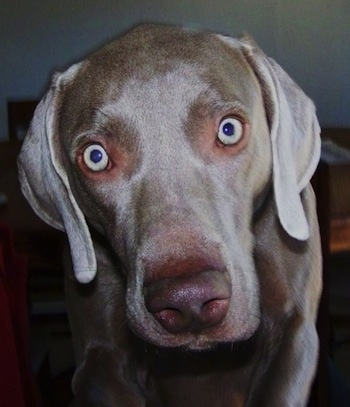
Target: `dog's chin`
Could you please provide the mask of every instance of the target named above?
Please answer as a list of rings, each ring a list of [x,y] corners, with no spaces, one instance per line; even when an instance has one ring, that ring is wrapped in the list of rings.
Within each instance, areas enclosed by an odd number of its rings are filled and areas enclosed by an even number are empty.
[[[230,341],[216,341],[205,339],[195,339],[190,342],[184,344],[180,344],[175,348],[172,349],[179,349],[186,352],[201,353],[203,354],[208,352],[208,353],[219,349],[230,348],[234,347],[236,344],[245,342],[247,340],[235,341],[236,340]]]
[[[214,342],[200,346],[196,346],[180,347],[179,349],[189,354],[205,356],[206,355],[210,355],[220,353],[225,353],[229,352],[231,353],[243,348],[243,347],[247,347],[254,343],[255,339],[255,334],[253,336],[247,339],[238,341],[226,342]]]
[[[256,329],[250,333],[239,338],[228,338],[223,340],[219,339],[214,340],[209,338],[195,338],[187,343],[177,345],[177,348],[183,350],[187,352],[202,353],[207,353],[214,352],[220,350],[224,350],[233,349],[236,347],[254,340]]]

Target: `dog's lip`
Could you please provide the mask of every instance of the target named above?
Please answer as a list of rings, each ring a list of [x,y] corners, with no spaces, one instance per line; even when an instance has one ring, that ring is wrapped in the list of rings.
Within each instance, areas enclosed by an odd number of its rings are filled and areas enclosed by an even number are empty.
[[[186,343],[178,345],[179,347],[187,351],[192,352],[196,352],[205,354],[207,353],[214,352],[217,350],[223,351],[236,349],[245,344],[255,340],[259,329],[259,324],[250,331],[238,337],[231,340],[227,339],[220,339],[220,334],[218,339],[214,339],[210,338],[210,335],[200,336],[196,337],[195,335],[192,336],[192,340],[190,340]]]
[[[159,344],[139,339],[143,344],[146,349],[160,354],[178,356],[185,354],[191,357],[199,357],[204,359],[209,358],[215,358],[219,355],[234,354],[251,348],[257,343],[259,335],[259,327],[257,327],[249,336],[235,340],[211,340],[201,335],[199,336],[193,335],[186,341],[179,343],[168,344],[163,346]]]
[[[246,340],[233,342],[220,342],[210,344],[206,347],[190,348],[186,346],[168,347],[162,347],[137,339],[135,343],[142,353],[147,355],[147,359],[156,367],[157,372],[163,375],[180,373],[185,374],[197,374],[201,375],[206,371],[218,372],[218,370],[232,370],[233,366],[239,368],[244,366],[249,363],[256,354],[256,350],[259,345],[258,335],[255,333]]]

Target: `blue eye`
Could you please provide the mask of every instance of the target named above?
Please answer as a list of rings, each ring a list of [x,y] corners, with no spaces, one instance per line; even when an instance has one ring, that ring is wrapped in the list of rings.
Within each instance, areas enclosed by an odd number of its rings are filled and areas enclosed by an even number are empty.
[[[223,133],[227,136],[233,136],[235,131],[235,129],[234,125],[230,122],[226,121],[222,127],[222,129]]]
[[[103,154],[99,149],[95,149],[91,151],[90,156],[91,161],[95,163],[96,164],[100,162],[103,158]]]
[[[83,154],[83,158],[85,163],[89,169],[96,172],[105,170],[107,168],[109,161],[108,155],[102,146],[98,144],[92,144],[85,149]]]
[[[218,130],[217,137],[222,144],[227,145],[231,145],[235,144],[242,138],[243,134],[243,127],[242,123],[238,119],[231,117],[227,117],[221,121],[220,125]]]

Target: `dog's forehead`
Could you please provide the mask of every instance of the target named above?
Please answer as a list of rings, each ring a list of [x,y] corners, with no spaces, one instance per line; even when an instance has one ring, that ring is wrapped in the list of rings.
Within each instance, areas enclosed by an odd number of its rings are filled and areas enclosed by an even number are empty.
[[[194,31],[182,28],[153,25],[142,25],[97,51],[87,58],[87,71],[94,72],[94,78],[101,76],[101,80],[106,77],[120,81],[125,81],[131,76],[137,76],[146,80],[154,75],[171,70],[177,66],[179,60],[189,64],[197,64],[208,68],[213,65],[216,69],[225,62],[225,54],[228,48],[227,42],[220,40],[218,35],[204,31]],[[236,67],[241,64],[243,59],[238,50],[239,41],[231,41],[231,52],[235,52],[235,43],[237,46],[235,60]]]
[[[100,106],[100,112],[110,120],[114,117],[120,118],[132,125],[137,125],[139,130],[150,131],[156,125],[163,123],[164,127],[182,123],[188,117],[190,106],[202,95],[208,95],[213,92],[209,85],[198,74],[198,70],[194,66],[179,62],[176,68],[168,72],[160,73],[147,80],[136,78],[131,78],[124,83],[119,92],[117,98],[107,98],[105,102]]]
[[[114,115],[130,120],[131,117],[142,114],[144,122],[151,113],[166,116],[167,109],[171,108],[173,116],[184,117],[190,106],[200,95],[217,95],[227,101],[238,101],[249,108],[253,104],[254,82],[250,80],[254,75],[239,49],[238,41],[237,48],[229,46],[215,34],[161,26],[141,26],[88,57],[80,66],[76,74],[66,87],[61,120],[70,128],[66,133],[76,134],[77,131],[86,131],[96,120],[96,112],[104,114],[109,118]],[[85,129],[77,128],[84,125]]]

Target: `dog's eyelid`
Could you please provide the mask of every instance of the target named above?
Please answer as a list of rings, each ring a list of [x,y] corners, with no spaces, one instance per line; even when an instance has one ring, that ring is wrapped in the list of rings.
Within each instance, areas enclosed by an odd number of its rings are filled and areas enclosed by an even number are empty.
[[[76,157],[80,153],[90,145],[93,144],[100,144],[108,153],[108,136],[104,132],[94,131],[90,131],[79,134],[71,145],[71,150],[72,158]]]
[[[99,143],[105,138],[102,132],[94,130],[90,130],[81,133],[75,137],[74,144],[74,146],[76,149],[80,147],[85,144],[93,143],[94,142]]]
[[[74,158],[79,152],[81,150],[86,147],[93,142],[92,138],[92,134],[88,132],[84,132],[76,136],[73,141],[70,148],[71,154]]]

